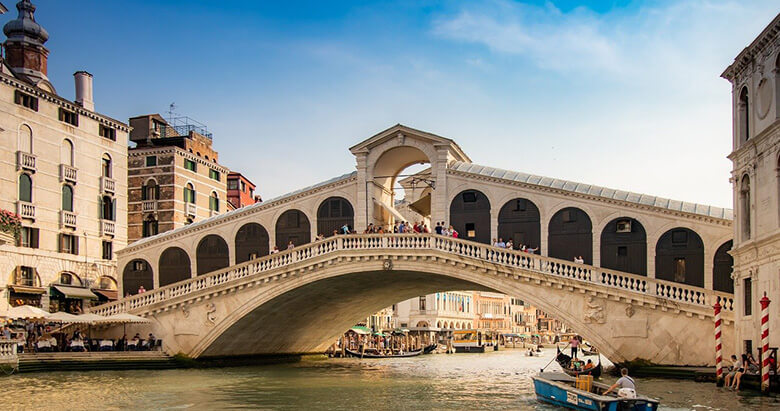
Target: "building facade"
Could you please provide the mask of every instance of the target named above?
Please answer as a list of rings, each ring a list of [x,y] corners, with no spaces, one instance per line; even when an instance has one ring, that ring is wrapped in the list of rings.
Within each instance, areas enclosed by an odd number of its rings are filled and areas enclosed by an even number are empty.
[[[419,331],[437,331],[446,332],[458,329],[470,329],[474,324],[474,315],[475,311],[474,300],[474,293],[470,291],[450,291],[425,295],[400,302],[394,306],[394,319],[396,327]]]
[[[0,149],[0,208],[21,216],[21,231],[16,240],[0,245],[0,283],[4,296],[0,305],[30,304],[52,310],[81,311],[85,304],[116,298],[116,260],[114,251],[127,245],[126,217],[127,205],[127,141],[129,129],[126,124],[96,112],[92,92],[92,75],[83,71],[75,72],[76,98],[73,102],[60,96],[47,76],[48,49],[44,46],[49,36],[45,29],[34,20],[35,7],[28,0],[17,3],[18,17],[5,25],[5,57],[0,64]]]
[[[130,140],[136,143],[136,147],[129,149],[127,166],[128,172],[128,238],[130,242],[187,225],[225,212],[227,207],[226,181],[229,170],[218,163],[218,153],[212,148],[212,137],[204,128],[184,117],[181,125],[172,125],[158,113],[130,118],[131,129]]]
[[[779,14],[749,46],[743,49],[721,76],[732,83],[733,131],[733,150],[729,157],[733,164],[731,179],[733,187],[734,215],[734,238],[731,253],[734,259],[733,282],[736,310],[736,348],[750,353],[760,345],[761,314],[760,299],[765,295],[772,301],[770,308],[770,346],[777,347],[780,343],[780,320],[777,307],[780,302],[780,111],[780,17]]]
[[[231,171],[227,176],[227,201],[232,209],[236,209],[262,201],[259,195],[255,195],[256,185],[240,173],[239,172]]]

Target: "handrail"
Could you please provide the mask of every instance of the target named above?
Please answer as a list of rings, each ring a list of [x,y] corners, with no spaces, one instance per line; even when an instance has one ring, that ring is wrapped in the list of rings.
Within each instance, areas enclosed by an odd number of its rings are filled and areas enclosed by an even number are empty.
[[[369,250],[424,249],[440,251],[496,264],[623,290],[677,303],[685,303],[703,307],[710,307],[716,302],[720,302],[725,312],[734,311],[734,298],[732,294],[601,268],[514,250],[510,250],[474,242],[433,234],[363,234],[359,235],[338,235],[278,253],[265,256],[233,266],[119,300],[115,302],[94,307],[89,311],[103,315],[110,315],[152,305],[167,300],[241,279],[320,256],[343,250]]]

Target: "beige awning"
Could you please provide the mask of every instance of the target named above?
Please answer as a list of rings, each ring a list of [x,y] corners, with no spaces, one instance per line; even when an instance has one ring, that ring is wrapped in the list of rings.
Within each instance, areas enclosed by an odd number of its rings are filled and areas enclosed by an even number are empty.
[[[378,205],[386,210],[392,215],[395,217],[396,221],[404,221],[407,219],[402,215],[393,207],[391,207],[375,198],[373,198],[374,203]]]
[[[42,294],[46,292],[44,288],[28,286],[20,285],[7,285],[13,292],[23,294]]]
[[[419,214],[425,217],[431,215],[431,195],[427,194],[419,199],[413,203],[409,204],[409,208],[410,208]]]
[[[67,298],[72,299],[98,299],[98,297],[88,289],[84,288],[67,286],[63,285],[54,285],[53,287]]]

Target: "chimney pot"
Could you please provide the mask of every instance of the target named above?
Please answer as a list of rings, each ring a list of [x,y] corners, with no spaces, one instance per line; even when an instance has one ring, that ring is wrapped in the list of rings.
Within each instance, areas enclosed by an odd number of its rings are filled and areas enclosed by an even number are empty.
[[[74,73],[75,85],[75,96],[76,94],[75,102],[87,110],[94,111],[93,90],[93,76],[89,73],[85,71],[78,71]]]

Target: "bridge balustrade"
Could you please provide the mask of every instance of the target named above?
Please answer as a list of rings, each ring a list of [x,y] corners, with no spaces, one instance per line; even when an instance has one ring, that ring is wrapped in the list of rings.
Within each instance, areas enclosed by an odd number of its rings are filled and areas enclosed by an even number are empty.
[[[213,287],[234,282],[242,279],[324,255],[344,250],[371,250],[414,249],[433,250],[489,262],[496,264],[623,290],[634,293],[653,296],[663,301],[710,307],[718,301],[726,312],[733,311],[733,295],[726,293],[646,277],[513,250],[432,234],[369,234],[365,235],[340,235],[246,262],[235,266],[210,273],[107,304],[92,308],[91,311],[101,315],[108,315],[137,309]]]

